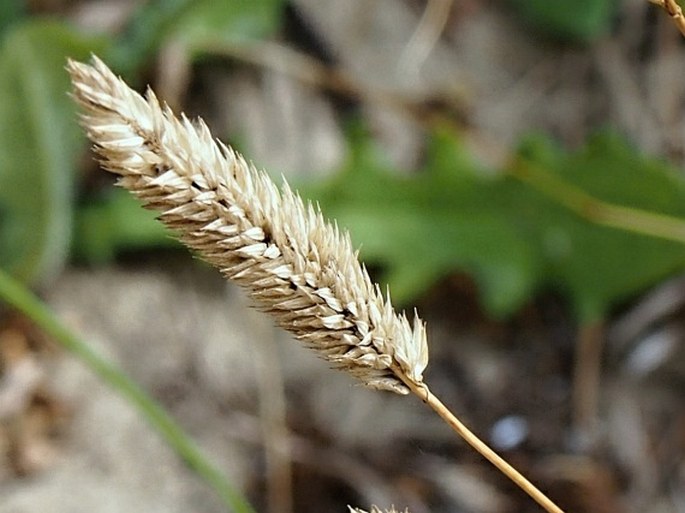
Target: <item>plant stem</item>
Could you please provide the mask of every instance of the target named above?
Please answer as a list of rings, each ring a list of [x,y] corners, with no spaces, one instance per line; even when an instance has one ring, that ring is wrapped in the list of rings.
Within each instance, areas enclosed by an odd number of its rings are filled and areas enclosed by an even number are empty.
[[[602,357],[604,342],[604,331],[602,321],[591,323],[585,323],[580,326],[576,344],[573,384],[573,409],[574,427],[584,443],[592,445],[596,442],[598,419],[598,410]]]
[[[596,198],[573,184],[568,183],[549,172],[544,171],[529,163],[518,160],[510,167],[509,172],[512,176],[527,184],[583,218],[593,223],[644,235],[661,238],[685,244],[685,221],[676,217],[613,204]]]
[[[266,492],[267,513],[293,513],[293,482],[290,437],[286,419],[287,415],[286,401],[283,378],[281,367],[282,363],[276,345],[275,327],[260,324],[255,317],[253,336],[255,340],[253,358],[258,383],[259,403],[259,412],[265,460]],[[248,315],[256,317],[258,312],[250,311]]]
[[[48,307],[20,283],[8,275],[4,270],[0,269],[0,298],[21,312],[64,347],[78,358],[100,378],[136,408],[179,456],[204,480],[214,489],[224,503],[235,513],[255,513],[250,504],[227,480],[223,473],[204,456],[197,445],[156,401],[147,394],[130,378],[119,369],[101,357],[60,322]]]
[[[484,457],[549,513],[565,513],[558,506],[519,472],[481,440],[470,430],[434,395],[430,391],[426,385],[418,386],[408,381],[404,381],[413,393],[429,406],[459,435],[474,449]]]

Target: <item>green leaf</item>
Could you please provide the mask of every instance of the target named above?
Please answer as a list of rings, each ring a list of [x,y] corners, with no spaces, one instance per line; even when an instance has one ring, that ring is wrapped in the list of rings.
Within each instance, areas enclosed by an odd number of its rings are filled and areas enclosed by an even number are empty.
[[[302,189],[304,194],[320,203],[326,215],[336,219],[340,225],[350,230],[354,243],[361,245],[361,256],[365,261],[382,265],[386,272],[382,277],[389,283],[393,296],[399,303],[403,303],[429,289],[439,278],[458,270],[471,273],[480,283],[483,302],[494,315],[504,315],[514,310],[531,293],[536,281],[536,255],[524,239],[514,229],[503,211],[511,210],[511,189],[494,187],[477,176],[475,167],[464,157],[464,153],[452,138],[439,134],[434,138],[426,168],[420,175],[411,178],[399,177],[391,173],[368,139],[354,141],[350,160],[341,174],[328,182]]]
[[[131,18],[131,23],[126,29],[113,49],[111,56],[113,66],[123,74],[130,76],[154,55],[165,40],[172,39],[181,41],[191,48],[202,43],[232,42],[255,38],[263,38],[271,35],[280,28],[285,0],[157,0],[142,4]]]
[[[185,12],[183,16],[178,18],[173,28],[173,36],[191,45],[197,43],[209,41],[220,42],[233,42],[266,37],[272,35],[280,28],[285,0],[234,0],[219,2],[212,0],[199,0],[194,2],[193,9]]]
[[[605,314],[612,306],[646,289],[685,267],[685,245],[675,242],[597,225],[586,220],[544,198],[537,198],[540,202],[539,243],[549,267],[548,282],[568,293],[580,319],[584,321],[593,321]],[[599,200],[637,209],[665,214],[685,220],[685,179],[666,163],[640,156],[624,141],[611,134],[604,134],[589,141],[585,148],[572,155],[559,151],[551,161],[549,155],[542,160],[548,169],[553,170],[567,182],[580,188]]]
[[[0,0],[0,37],[2,37],[7,30],[14,24],[25,18],[26,15],[25,2],[18,0]]]
[[[107,198],[90,202],[77,211],[74,237],[73,252],[74,256],[93,264],[109,263],[119,252],[131,250],[154,248],[181,247],[178,242],[163,225],[157,221],[155,213],[144,209],[136,198],[123,189],[113,189]]]
[[[613,0],[510,0],[526,21],[543,33],[555,39],[588,41],[597,37],[608,30],[612,19],[616,13],[618,2]]]
[[[578,216],[575,212],[504,173],[485,172],[469,161],[453,135],[435,133],[423,171],[412,177],[391,172],[368,138],[353,137],[349,161],[340,174],[325,182],[302,188],[304,195],[319,202],[325,214],[350,230],[354,242],[360,246],[363,260],[381,266],[394,298],[404,303],[425,291],[439,279],[453,272],[467,272],[479,286],[482,303],[494,317],[511,314],[543,287],[553,288],[565,294],[580,320],[590,322],[605,314],[607,310],[685,267],[685,244],[598,225]],[[592,139],[584,149],[570,155],[546,139],[531,141],[520,151],[535,165],[605,202],[666,214],[685,220],[685,179],[666,164],[639,156],[628,144],[610,134]]]
[[[35,20],[16,26],[3,38],[0,50],[0,265],[24,281],[33,282],[49,277],[59,270],[65,261],[70,243],[72,218],[73,170],[82,146],[82,141],[72,102],[67,93],[70,88],[68,77],[64,68],[67,56],[83,58],[100,45],[92,39],[84,37],[63,24]]]
[[[196,0],[153,0],[139,5],[130,18],[130,22],[118,37],[116,42],[108,53],[108,60],[113,68],[129,79],[134,78],[138,70],[154,56],[171,28],[182,15],[196,4]]]

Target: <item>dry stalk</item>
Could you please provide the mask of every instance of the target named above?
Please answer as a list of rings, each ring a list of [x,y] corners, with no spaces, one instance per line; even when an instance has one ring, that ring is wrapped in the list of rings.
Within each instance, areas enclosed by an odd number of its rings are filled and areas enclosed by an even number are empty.
[[[398,68],[400,72],[412,72],[418,74],[422,66],[437,43],[447,23],[454,0],[428,0],[418,25],[407,45],[403,51],[399,61]]]
[[[665,10],[671,17],[676,26],[685,38],[685,16],[681,8],[675,0],[648,0],[652,3],[659,6]]]
[[[405,395],[412,392],[434,409],[455,431],[550,513],[561,513],[561,509],[467,429],[429,390],[421,376],[429,360],[424,323],[415,315],[412,325],[404,314],[396,314],[390,301],[370,279],[352,247],[348,233],[325,221],[317,208],[305,203],[285,183],[280,191],[265,173],[257,170],[232,149],[213,139],[202,119],[192,124],[184,115],[179,119],[148,90],[145,98],[132,90],[94,56],[92,66],[69,60],[67,67],[74,85],[74,97],[83,109],[81,121],[105,168],[119,176],[118,184],[135,194],[148,208],[160,212],[159,219],[178,233],[180,240],[221,271],[223,275],[245,288],[258,308],[271,314],[277,323],[338,368],[350,373],[368,386]]]

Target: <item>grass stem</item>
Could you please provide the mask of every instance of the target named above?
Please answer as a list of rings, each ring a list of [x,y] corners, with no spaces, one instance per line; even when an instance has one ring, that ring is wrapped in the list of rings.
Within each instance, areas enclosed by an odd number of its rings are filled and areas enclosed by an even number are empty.
[[[545,171],[527,162],[519,160],[510,167],[509,172],[515,178],[525,183],[574,213],[592,223],[630,232],[664,239],[680,243],[685,243],[685,220],[672,216],[618,205],[603,201],[589,194],[580,188],[567,182],[550,172]]]
[[[197,445],[170,416],[163,408],[122,371],[100,356],[60,322],[51,310],[24,286],[0,268],[0,298],[25,315],[62,346],[78,358],[103,381],[135,407],[168,444],[186,463],[199,476],[212,487],[225,505],[235,513],[255,513],[248,501],[227,480],[224,474],[205,457]]]
[[[409,382],[405,382],[413,394],[417,396],[422,400],[436,413],[465,441],[492,464],[549,513],[564,513],[562,509],[558,506],[533,484],[478,437],[469,429],[433,394],[426,385],[417,385]]]

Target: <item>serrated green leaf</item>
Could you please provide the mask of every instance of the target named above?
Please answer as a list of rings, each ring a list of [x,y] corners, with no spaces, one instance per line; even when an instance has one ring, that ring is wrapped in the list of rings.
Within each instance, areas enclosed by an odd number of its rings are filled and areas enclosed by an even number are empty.
[[[536,282],[537,256],[502,213],[503,209],[511,209],[511,189],[493,187],[476,176],[476,170],[453,139],[438,135],[434,140],[426,168],[422,174],[409,178],[392,175],[369,141],[357,141],[350,161],[341,175],[326,183],[303,189],[306,195],[320,203],[325,213],[350,230],[354,242],[360,245],[362,258],[368,262],[382,264],[394,298],[401,304],[430,288],[439,278],[458,270],[471,273],[480,283],[482,300],[494,315],[504,315],[514,310],[532,291]]]
[[[391,173],[368,139],[354,138],[350,161],[341,174],[321,184],[304,188],[305,195],[319,202],[325,213],[349,229],[365,260],[382,266],[394,296],[400,303],[420,294],[440,278],[456,271],[469,273],[478,284],[483,304],[493,316],[510,315],[542,287],[552,287],[566,294],[581,321],[591,321],[605,314],[611,307],[685,267],[685,244],[595,224],[541,193],[503,173],[483,173],[466,158],[457,141],[447,133],[438,133],[434,137],[423,172],[411,178]],[[671,215],[685,220],[685,179],[664,163],[639,156],[628,144],[613,136],[607,135],[591,140],[584,149],[569,155],[544,137],[528,142],[522,151],[532,163],[605,202]]]
[[[653,285],[671,274],[685,268],[685,245],[675,242],[602,226],[588,221],[544,198],[538,198],[544,221],[539,223],[540,247],[549,266],[548,281],[567,292],[580,318],[585,321],[596,320],[615,304]],[[667,164],[640,156],[627,143],[612,135],[605,134],[591,140],[586,147],[572,156],[559,151],[553,163],[547,157],[544,164],[570,184],[580,188],[599,200],[646,211],[666,214],[685,220],[685,179]]]
[[[73,170],[82,146],[82,140],[73,105],[66,92],[71,88],[64,68],[67,56],[83,59],[100,44],[91,38],[83,37],[67,26],[54,22],[34,20],[15,27],[4,36],[0,50],[0,265],[24,281],[33,282],[51,276],[63,265],[70,245],[72,208]]]

